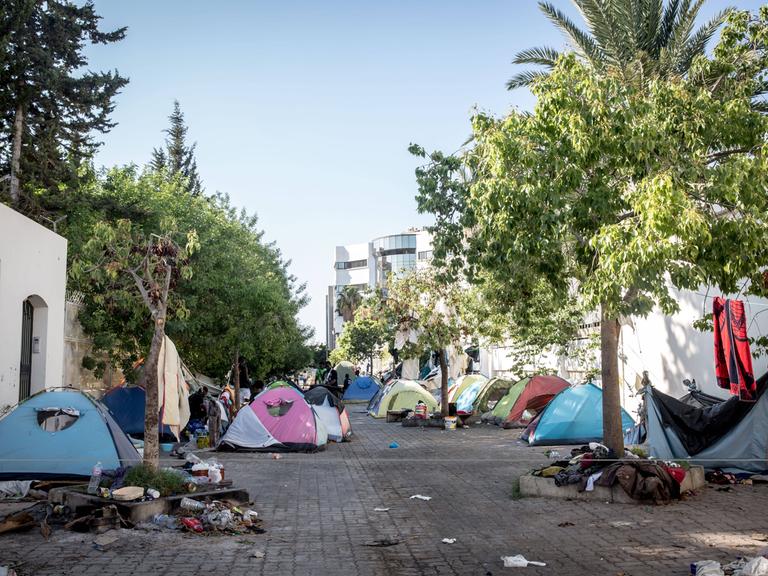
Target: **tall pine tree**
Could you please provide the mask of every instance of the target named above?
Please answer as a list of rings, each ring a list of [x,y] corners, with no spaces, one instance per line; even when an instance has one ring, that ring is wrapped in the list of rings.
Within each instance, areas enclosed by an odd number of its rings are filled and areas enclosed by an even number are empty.
[[[2,0],[0,7],[0,172],[1,188],[10,193],[12,201],[18,204],[23,197],[23,190],[29,185],[55,191],[62,185],[72,184],[77,176],[77,168],[84,159],[90,158],[99,144],[93,137],[94,132],[108,132],[115,124],[108,119],[114,107],[114,97],[128,81],[116,72],[81,72],[87,64],[83,51],[85,44],[108,44],[124,39],[126,27],[105,33],[98,29],[99,19],[90,0],[81,5],[67,0]]]
[[[193,195],[200,195],[203,191],[202,183],[199,177],[194,153],[196,146],[195,142],[189,147],[186,142],[187,128],[178,100],[175,99],[173,111],[169,117],[170,127],[163,131],[167,134],[165,148],[157,148],[153,150],[150,166],[157,171],[165,170],[171,176],[181,175],[186,181],[186,190]]]

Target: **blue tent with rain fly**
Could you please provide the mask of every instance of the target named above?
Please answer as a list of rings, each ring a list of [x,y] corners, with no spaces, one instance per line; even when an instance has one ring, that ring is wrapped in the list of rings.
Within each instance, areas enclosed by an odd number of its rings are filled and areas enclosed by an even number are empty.
[[[557,445],[584,444],[590,442],[601,442],[603,438],[603,430],[602,389],[590,382],[564,389],[554,397],[529,425],[520,438],[528,441],[530,445]],[[622,407],[622,429],[626,430],[634,425],[634,421]]]
[[[130,440],[102,404],[76,389],[51,389],[31,396],[0,420],[0,480],[18,479],[72,478],[89,477],[95,464],[99,461],[105,470],[138,464],[141,458]]]
[[[369,376],[359,376],[352,381],[347,389],[344,393],[343,398],[344,402],[369,402],[376,394],[380,390],[381,385],[375,377]]]
[[[140,386],[119,385],[106,392],[102,398],[102,403],[108,408],[115,420],[123,431],[134,438],[143,439],[144,431],[146,394],[144,388]],[[160,437],[164,440],[170,442],[176,442],[175,437],[167,425],[162,425]]]

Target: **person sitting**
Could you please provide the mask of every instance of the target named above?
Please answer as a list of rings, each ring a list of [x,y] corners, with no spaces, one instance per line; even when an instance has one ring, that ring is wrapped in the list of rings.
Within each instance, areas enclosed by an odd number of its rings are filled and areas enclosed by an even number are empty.
[[[349,374],[346,374],[344,380],[343,384],[342,393],[347,391],[348,388],[351,382],[350,383],[350,378]]]

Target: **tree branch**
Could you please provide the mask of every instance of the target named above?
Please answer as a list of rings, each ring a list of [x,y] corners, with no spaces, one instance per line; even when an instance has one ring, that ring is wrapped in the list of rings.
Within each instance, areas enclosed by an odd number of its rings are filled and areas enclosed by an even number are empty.
[[[721,151],[712,153],[706,156],[707,162],[705,163],[709,164],[715,162],[720,159],[728,156],[737,154],[750,153],[754,151],[758,146],[751,148],[739,148]]]

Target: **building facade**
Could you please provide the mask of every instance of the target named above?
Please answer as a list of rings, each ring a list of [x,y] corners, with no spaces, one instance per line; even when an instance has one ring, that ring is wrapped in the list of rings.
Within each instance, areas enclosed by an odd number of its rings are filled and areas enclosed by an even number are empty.
[[[66,239],[0,203],[0,411],[45,388],[63,385],[63,372],[67,247]]]
[[[387,277],[391,274],[398,275],[421,266],[426,266],[432,256],[431,235],[425,230],[414,228],[402,233],[379,237],[364,243],[336,246],[335,250],[332,279],[325,296],[326,312],[326,344],[329,350],[335,348],[336,340],[343,329],[344,321],[338,310],[337,303],[341,291],[347,286],[352,286],[361,291],[385,286]]]

